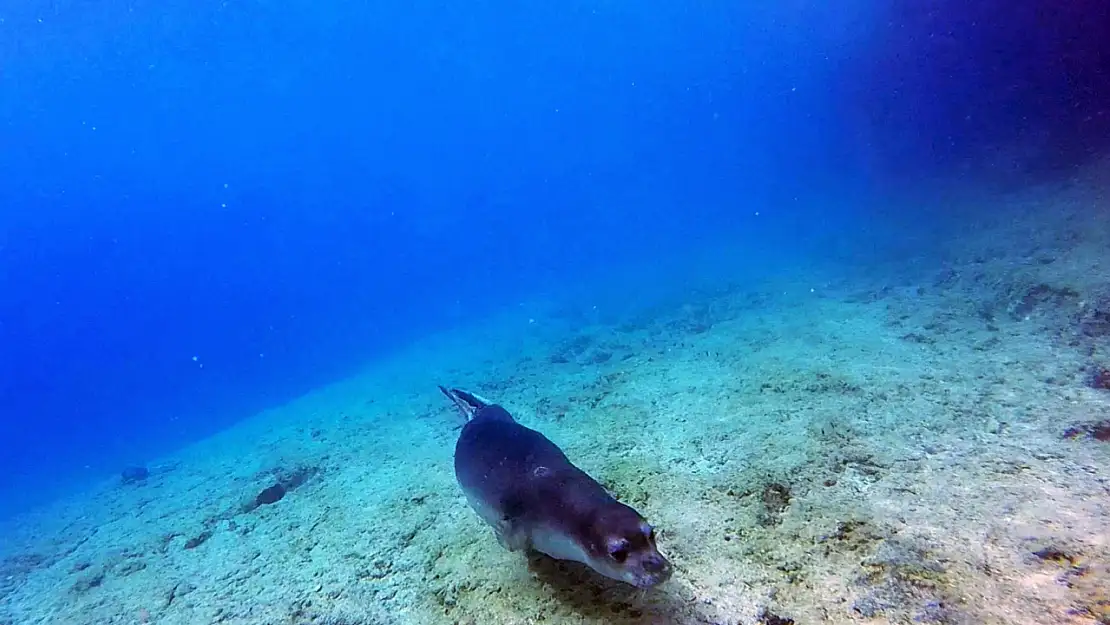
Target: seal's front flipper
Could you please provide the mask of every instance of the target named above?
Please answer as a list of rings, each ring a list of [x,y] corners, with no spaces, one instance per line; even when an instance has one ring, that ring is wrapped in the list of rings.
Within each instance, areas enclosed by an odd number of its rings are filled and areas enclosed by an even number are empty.
[[[494,526],[494,532],[499,544],[507,550],[513,552],[526,550],[530,548],[530,537],[528,532],[524,530],[523,526],[512,519],[502,519],[502,520]]]
[[[448,389],[440,384],[439,389],[446,397],[452,401],[468,421],[474,417],[477,412],[491,404],[492,403],[473,393],[468,392],[460,389]]]
[[[510,551],[516,551],[527,550],[530,546],[530,533],[527,529],[526,524],[522,522],[525,511],[524,503],[516,495],[507,495],[498,503],[501,513],[499,518],[492,524],[499,543],[506,549]]]
[[[509,531],[495,530],[495,534],[500,545],[510,552],[525,551],[530,548],[530,541],[527,533],[520,531],[513,531],[510,526]]]

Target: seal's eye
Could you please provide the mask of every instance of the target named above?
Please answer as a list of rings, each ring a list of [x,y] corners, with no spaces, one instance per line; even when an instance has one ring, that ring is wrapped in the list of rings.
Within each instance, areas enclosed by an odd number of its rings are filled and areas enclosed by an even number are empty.
[[[612,559],[619,563],[623,563],[629,555],[630,551],[628,544],[626,541],[621,540],[610,544],[608,553]]]

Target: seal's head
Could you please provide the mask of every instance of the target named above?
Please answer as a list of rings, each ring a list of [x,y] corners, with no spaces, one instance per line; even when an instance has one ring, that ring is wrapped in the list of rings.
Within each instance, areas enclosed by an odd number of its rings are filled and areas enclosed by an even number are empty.
[[[654,528],[632,508],[618,502],[614,502],[598,512],[584,530],[590,567],[602,575],[645,589],[660,584],[671,577],[672,565],[658,552]]]

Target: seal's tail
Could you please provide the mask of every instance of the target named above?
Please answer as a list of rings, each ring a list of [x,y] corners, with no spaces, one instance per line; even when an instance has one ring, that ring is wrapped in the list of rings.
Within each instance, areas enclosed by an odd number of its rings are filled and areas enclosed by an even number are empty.
[[[468,421],[474,417],[477,412],[492,404],[478,395],[459,389],[450,389],[441,385],[440,384],[439,389],[446,397],[452,401]]]

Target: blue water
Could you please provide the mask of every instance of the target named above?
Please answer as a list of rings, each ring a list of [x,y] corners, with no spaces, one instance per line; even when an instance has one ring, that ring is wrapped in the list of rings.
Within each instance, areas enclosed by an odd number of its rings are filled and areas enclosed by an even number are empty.
[[[750,270],[803,253],[805,237],[831,227],[846,246],[889,206],[918,206],[940,186],[1013,188],[1067,173],[1103,149],[1110,128],[1108,58],[1099,29],[1110,20],[1105,3],[959,2],[666,2],[322,2],[59,0],[5,3],[0,14],[0,514],[25,508],[171,450],[352,372],[425,334],[475,319],[530,295],[586,280],[601,267],[683,255],[715,244],[749,250]]]

